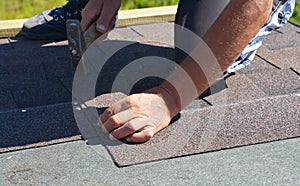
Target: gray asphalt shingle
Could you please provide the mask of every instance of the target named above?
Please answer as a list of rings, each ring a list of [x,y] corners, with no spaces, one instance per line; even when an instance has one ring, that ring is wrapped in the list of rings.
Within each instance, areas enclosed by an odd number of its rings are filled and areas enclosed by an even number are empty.
[[[68,104],[61,104],[38,107],[29,108],[25,110],[17,109],[10,110],[0,111],[0,132],[0,153],[14,147],[21,149],[28,145],[41,142],[48,142],[53,140],[75,136],[79,134],[78,128],[75,123],[71,104],[67,103]]]

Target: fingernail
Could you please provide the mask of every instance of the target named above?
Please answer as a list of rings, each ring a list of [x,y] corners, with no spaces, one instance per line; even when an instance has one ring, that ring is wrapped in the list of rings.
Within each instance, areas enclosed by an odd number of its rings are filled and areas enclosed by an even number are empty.
[[[101,31],[106,31],[106,29],[105,25],[101,24],[97,26],[97,29]]]
[[[109,134],[109,139],[112,140],[118,140],[111,134]]]
[[[131,138],[129,137],[127,137],[126,140],[127,142],[131,142]]]

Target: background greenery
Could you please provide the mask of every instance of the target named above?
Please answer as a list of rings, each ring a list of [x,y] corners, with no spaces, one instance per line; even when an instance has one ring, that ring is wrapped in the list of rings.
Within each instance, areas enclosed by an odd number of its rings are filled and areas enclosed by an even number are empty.
[[[66,3],[66,0],[0,0],[0,20],[11,19],[16,19],[27,18],[31,17],[36,14],[43,11]],[[123,0],[121,10],[140,8],[160,6],[173,5],[177,4],[179,0]],[[294,14],[290,21],[295,23],[300,24],[300,0],[296,0],[296,6]]]
[[[294,22],[295,23],[300,24],[300,0],[296,0],[296,5],[293,16],[290,21]]]

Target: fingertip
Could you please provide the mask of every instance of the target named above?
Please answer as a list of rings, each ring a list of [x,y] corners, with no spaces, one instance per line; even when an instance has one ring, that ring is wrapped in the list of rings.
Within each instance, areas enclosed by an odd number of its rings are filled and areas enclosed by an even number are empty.
[[[101,123],[105,123],[109,118],[110,117],[113,115],[114,115],[114,113],[110,107],[108,108],[101,114],[99,118],[101,122]]]
[[[118,140],[110,133],[109,135],[109,139],[113,141],[114,141]]]
[[[103,24],[98,24],[96,27],[97,31],[101,33],[105,33],[107,31],[107,27]]]
[[[142,132],[135,133],[125,139],[129,142],[138,143],[142,143],[147,141],[150,140],[153,135],[152,135],[148,132],[144,131],[140,131]],[[129,139],[130,141],[127,140]]]
[[[127,137],[126,140],[128,142],[132,142],[131,137]]]

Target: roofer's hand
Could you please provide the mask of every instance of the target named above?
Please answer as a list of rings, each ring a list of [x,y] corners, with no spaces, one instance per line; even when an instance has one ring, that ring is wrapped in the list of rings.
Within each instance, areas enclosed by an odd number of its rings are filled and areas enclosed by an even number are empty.
[[[170,122],[172,117],[176,115],[178,111],[175,104],[174,98],[165,90],[159,87],[156,87],[144,93],[134,94],[127,97],[119,101],[108,108],[100,117],[99,121],[102,126],[103,130],[110,132],[110,139],[119,139],[126,138],[127,141],[136,143],[148,141],[154,134],[166,127]]]
[[[89,26],[95,21],[97,20],[97,29],[100,33],[104,33],[113,28],[116,20],[116,16],[119,9],[121,5],[121,0],[89,0],[88,4],[86,6],[82,12],[82,17],[81,26],[83,31],[86,31]]]

